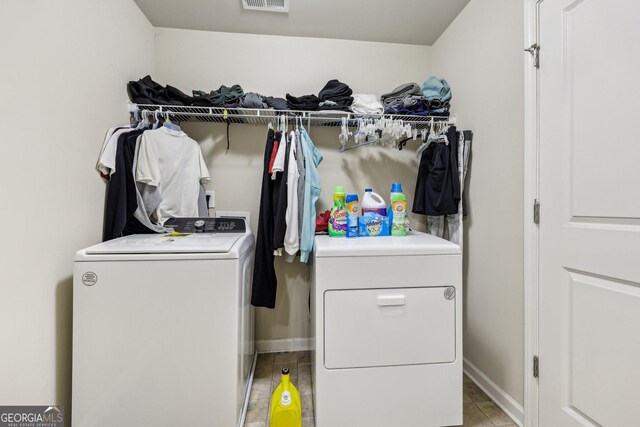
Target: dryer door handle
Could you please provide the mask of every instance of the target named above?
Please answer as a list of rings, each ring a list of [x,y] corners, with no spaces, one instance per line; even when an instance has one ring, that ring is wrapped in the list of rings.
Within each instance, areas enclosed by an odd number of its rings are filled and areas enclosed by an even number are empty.
[[[402,306],[406,304],[406,296],[401,294],[395,295],[379,295],[377,298],[377,306]]]

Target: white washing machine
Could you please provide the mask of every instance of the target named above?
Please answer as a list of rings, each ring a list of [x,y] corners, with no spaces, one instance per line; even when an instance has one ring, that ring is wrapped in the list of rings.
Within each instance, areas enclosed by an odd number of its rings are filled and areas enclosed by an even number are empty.
[[[460,246],[424,233],[411,232],[407,237],[368,237],[351,239],[317,236],[315,242],[311,291],[311,317],[315,346],[312,356],[312,376],[314,390],[316,427],[330,427],[449,426],[462,424],[462,271]]]
[[[79,427],[130,427],[153,426],[227,427],[240,425],[254,356],[253,309],[250,304],[254,238],[245,219],[218,218],[206,221],[206,232],[182,236],[162,235],[132,235],[93,246],[77,252],[74,266],[73,329],[72,425]]]

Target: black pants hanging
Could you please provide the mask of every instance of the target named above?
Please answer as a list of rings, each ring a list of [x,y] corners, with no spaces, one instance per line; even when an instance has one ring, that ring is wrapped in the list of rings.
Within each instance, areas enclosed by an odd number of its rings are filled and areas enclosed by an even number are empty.
[[[269,173],[269,163],[274,144],[275,131],[269,129],[264,158],[258,228],[256,242],[252,289],[251,304],[257,307],[275,308],[277,282],[274,264],[274,219],[273,198],[274,186]]]
[[[447,133],[448,144],[440,143],[432,143],[422,152],[419,168],[412,211],[413,213],[434,216],[454,214],[458,212],[458,204],[461,197],[458,170],[458,149],[457,151],[459,133],[453,125]]]

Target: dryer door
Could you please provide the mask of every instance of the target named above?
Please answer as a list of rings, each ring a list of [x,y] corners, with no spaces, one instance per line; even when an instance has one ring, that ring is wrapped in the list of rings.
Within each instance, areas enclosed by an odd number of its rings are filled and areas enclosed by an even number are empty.
[[[325,291],[324,298],[325,323],[324,346],[324,366],[328,369],[443,363],[455,361],[455,321],[455,288],[444,286],[439,287],[339,290]]]

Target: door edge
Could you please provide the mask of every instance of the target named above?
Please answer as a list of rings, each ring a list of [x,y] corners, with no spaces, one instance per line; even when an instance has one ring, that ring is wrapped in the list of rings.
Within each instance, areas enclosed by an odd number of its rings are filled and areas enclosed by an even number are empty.
[[[528,53],[524,51],[524,97],[525,101],[524,112],[524,223],[524,354],[524,427],[538,427],[539,422],[538,379],[533,376],[533,359],[538,355],[538,318],[539,314],[538,299],[539,231],[540,221],[536,221],[534,207],[539,198],[539,138],[538,125],[539,109],[538,105],[539,69],[535,65],[534,58]],[[542,0],[524,0],[524,33],[525,49],[539,44],[538,36],[539,28],[539,7]]]

